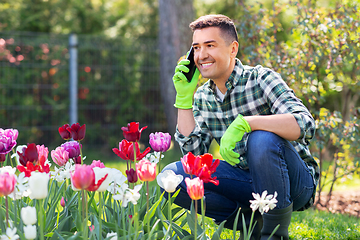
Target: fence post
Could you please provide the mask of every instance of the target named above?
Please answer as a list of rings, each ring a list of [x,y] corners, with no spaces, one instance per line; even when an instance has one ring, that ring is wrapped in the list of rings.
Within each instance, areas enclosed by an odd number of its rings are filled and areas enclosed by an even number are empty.
[[[78,95],[78,51],[77,46],[78,48],[78,42],[77,35],[73,33],[69,35],[69,52],[70,56],[69,63],[69,86],[70,104],[69,109],[70,109],[69,113],[70,117],[70,125],[77,122],[78,120],[78,101],[77,103]]]

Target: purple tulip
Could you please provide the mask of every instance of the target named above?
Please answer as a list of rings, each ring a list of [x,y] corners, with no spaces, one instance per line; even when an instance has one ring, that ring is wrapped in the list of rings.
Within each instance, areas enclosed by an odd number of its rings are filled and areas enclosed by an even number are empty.
[[[68,141],[70,142],[66,142],[61,145],[65,150],[65,151],[69,152],[69,158],[75,158],[79,156],[80,154],[80,144],[76,141]]]
[[[169,149],[171,142],[171,137],[169,133],[156,132],[155,134],[153,133],[150,134],[149,138],[150,138],[149,142],[153,150],[157,152],[165,152]]]
[[[5,129],[0,128],[0,154],[6,154],[10,152],[17,143],[16,141],[18,136],[18,130],[14,129]]]

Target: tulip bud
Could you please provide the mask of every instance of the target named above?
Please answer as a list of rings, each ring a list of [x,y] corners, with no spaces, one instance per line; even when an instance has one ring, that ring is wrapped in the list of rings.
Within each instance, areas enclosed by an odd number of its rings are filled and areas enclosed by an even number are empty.
[[[23,207],[21,210],[21,218],[24,224],[27,225],[31,225],[36,224],[37,220],[36,209],[35,207],[27,206],[28,207]]]
[[[127,178],[129,183],[136,183],[138,181],[138,177],[136,172],[132,167],[130,170],[126,170],[126,172]]]
[[[64,197],[62,197],[60,203],[63,208],[65,207],[65,201]]]

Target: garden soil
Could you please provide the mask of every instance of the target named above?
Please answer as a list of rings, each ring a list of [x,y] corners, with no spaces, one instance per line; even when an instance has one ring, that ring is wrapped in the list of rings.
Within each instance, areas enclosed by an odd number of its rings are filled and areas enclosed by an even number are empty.
[[[325,206],[325,202],[326,203],[328,198],[327,193],[321,193],[321,199],[320,204],[316,204],[316,208],[320,210],[329,211],[333,213],[339,213],[354,216],[360,218],[360,189],[356,190],[346,191],[334,191],[327,206]]]

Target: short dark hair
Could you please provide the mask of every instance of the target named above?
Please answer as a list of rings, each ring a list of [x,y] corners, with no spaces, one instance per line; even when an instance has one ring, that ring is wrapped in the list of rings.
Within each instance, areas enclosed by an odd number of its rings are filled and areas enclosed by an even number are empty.
[[[229,44],[233,42],[233,41],[237,41],[238,43],[238,36],[235,25],[232,20],[228,17],[224,15],[218,14],[215,15],[207,15],[199,17],[198,19],[192,22],[189,26],[193,32],[198,29],[201,29],[209,27],[219,27],[223,34],[224,32],[224,37],[225,41]]]

